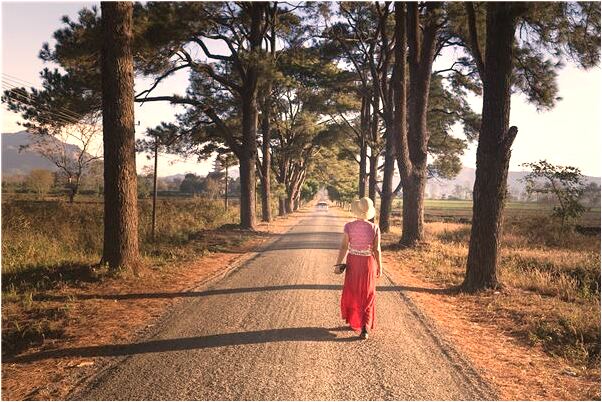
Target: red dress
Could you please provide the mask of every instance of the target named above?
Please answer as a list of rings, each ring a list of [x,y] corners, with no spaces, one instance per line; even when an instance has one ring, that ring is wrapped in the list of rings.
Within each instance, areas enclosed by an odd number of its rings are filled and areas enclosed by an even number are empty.
[[[364,326],[368,329],[374,329],[375,311],[375,294],[377,267],[377,263],[373,255],[355,255],[356,250],[366,253],[370,251],[373,240],[379,232],[378,226],[368,221],[358,220],[346,224],[344,230],[349,237],[349,251],[346,261],[347,265],[341,301],[341,316],[353,330],[360,331]]]

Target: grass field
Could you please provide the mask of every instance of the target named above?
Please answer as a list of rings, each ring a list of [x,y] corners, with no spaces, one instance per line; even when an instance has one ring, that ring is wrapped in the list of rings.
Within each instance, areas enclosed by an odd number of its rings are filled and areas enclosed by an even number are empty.
[[[499,294],[487,293],[474,296],[464,296],[460,299],[478,306],[480,320],[498,325],[504,332],[513,334],[527,343],[540,346],[549,354],[563,358],[570,365],[578,370],[599,372],[600,353],[600,231],[595,231],[586,235],[573,230],[562,230],[557,220],[549,218],[549,210],[538,209],[536,204],[513,203],[506,212],[510,217],[504,224],[499,265],[499,277],[505,289]],[[394,217],[392,233],[384,237],[385,242],[397,253],[403,269],[409,269],[423,279],[447,287],[453,287],[462,283],[466,267],[471,224],[440,218],[452,216],[469,217],[466,201],[427,201],[426,214],[437,218],[425,225],[426,241],[417,248],[396,251],[395,244],[399,239],[401,222],[399,216]],[[588,222],[599,227],[599,216],[592,212]]]
[[[468,200],[425,200],[425,221],[448,221],[469,223],[472,216],[472,201]],[[549,216],[552,212],[552,205],[530,202],[507,202],[504,212],[506,218],[511,220],[515,218],[534,217],[542,217]],[[577,224],[588,227],[600,227],[600,218],[601,210],[598,206],[597,208],[589,208],[578,221]],[[393,216],[401,216],[402,201],[396,200],[393,206]]]

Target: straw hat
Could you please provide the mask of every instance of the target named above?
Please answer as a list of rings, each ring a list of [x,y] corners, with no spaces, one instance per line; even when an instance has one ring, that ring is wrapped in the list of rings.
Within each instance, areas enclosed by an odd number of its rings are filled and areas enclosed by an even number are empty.
[[[351,205],[351,212],[359,219],[368,219],[366,220],[372,219],[375,215],[375,210],[372,199],[365,197],[358,200],[353,201]]]

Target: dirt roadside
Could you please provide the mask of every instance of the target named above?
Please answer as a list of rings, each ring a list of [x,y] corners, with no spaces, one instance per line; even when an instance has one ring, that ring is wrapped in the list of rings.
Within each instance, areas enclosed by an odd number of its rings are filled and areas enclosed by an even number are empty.
[[[507,333],[496,325],[495,311],[489,311],[488,305],[495,294],[475,295],[449,294],[440,286],[421,278],[418,270],[412,267],[420,261],[408,261],[395,251],[384,251],[383,262],[388,275],[396,284],[405,288],[404,292],[452,343],[481,373],[497,390],[501,400],[600,400],[600,385],[599,376],[577,376],[572,368],[561,358],[548,355],[538,346],[531,346]],[[399,240],[389,234],[383,236],[383,243],[390,244]]]
[[[47,350],[89,346],[97,346],[130,341],[153,329],[156,322],[176,305],[184,300],[191,291],[200,289],[219,280],[252,258],[281,234],[289,230],[300,218],[294,214],[286,218],[279,218],[270,224],[260,223],[256,233],[248,235],[248,239],[223,252],[210,253],[186,263],[177,263],[178,268],[145,269],[139,275],[84,284],[78,287],[68,286],[45,293],[46,305],[63,307],[67,312],[65,337],[57,340],[47,340],[42,346],[27,349],[26,354]],[[65,399],[72,389],[106,365],[110,358],[56,358],[30,363],[18,363],[2,362],[2,400],[24,400]],[[123,295],[142,295],[145,297],[128,297]]]

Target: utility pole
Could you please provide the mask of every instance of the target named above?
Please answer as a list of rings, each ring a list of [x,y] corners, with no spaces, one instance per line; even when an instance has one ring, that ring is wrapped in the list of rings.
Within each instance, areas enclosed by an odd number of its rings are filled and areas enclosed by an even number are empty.
[[[152,213],[152,232],[151,236],[153,241],[155,240],[156,220],[156,211],[157,189],[157,183],[158,161],[158,138],[159,137],[155,136],[154,151],[154,167],[153,190]]]
[[[228,169],[229,165],[228,161],[226,161],[225,166],[225,195],[224,193],[225,199],[224,197],[225,203],[225,209],[227,212],[228,206]]]

